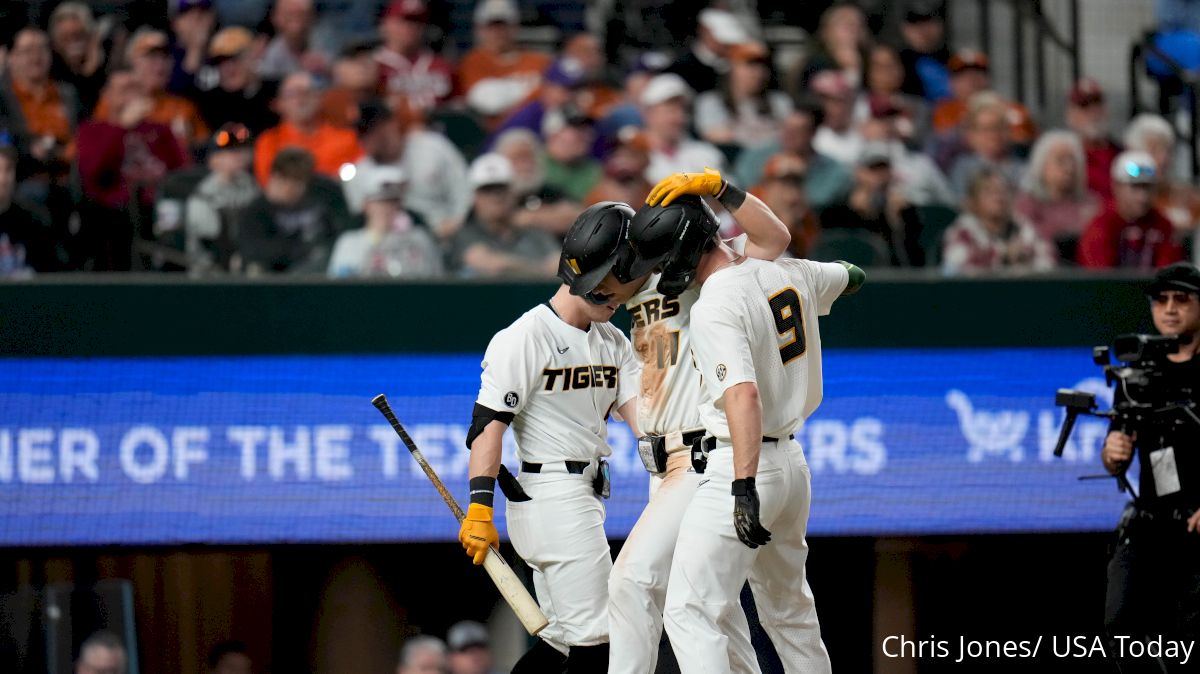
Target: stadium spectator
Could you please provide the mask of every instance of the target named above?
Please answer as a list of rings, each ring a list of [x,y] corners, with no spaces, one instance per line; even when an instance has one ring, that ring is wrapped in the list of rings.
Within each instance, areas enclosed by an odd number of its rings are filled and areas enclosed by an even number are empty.
[[[332,85],[322,92],[318,115],[319,122],[339,127],[352,128],[357,124],[360,105],[378,97],[378,66],[373,54],[373,46],[367,42],[356,42],[345,46],[332,65]],[[397,105],[405,105],[403,99],[397,99]]]
[[[542,135],[545,140],[544,152],[542,156],[543,168],[547,187],[560,191],[573,201],[581,201],[601,179],[602,173],[601,165],[591,157],[589,152],[594,138],[593,121],[583,111],[569,105],[547,113],[542,124]]]
[[[524,129],[514,129],[503,133],[497,141],[494,151],[508,159],[513,171],[512,189],[518,207],[513,219],[517,228],[533,228],[545,231],[555,236],[563,235],[579,213],[579,204],[560,190],[548,185],[543,156],[545,151],[541,141],[534,133]]]
[[[339,189],[327,190],[319,186],[320,177],[315,172],[315,159],[311,153],[300,147],[285,147],[274,156],[263,192],[241,212],[237,226],[237,255],[240,259],[232,266],[253,275],[264,272],[317,273],[326,271],[331,247],[339,233],[345,229],[348,218]]]
[[[208,674],[253,674],[253,662],[244,643],[237,641],[226,641],[218,644],[210,650],[207,660]]]
[[[616,143],[619,132],[628,126],[641,127],[643,123],[640,110],[641,93],[652,79],[663,72],[671,63],[664,53],[650,51],[641,54],[630,69],[624,80],[620,99],[609,108],[598,124],[598,133],[602,139],[610,143]]]
[[[445,643],[435,637],[423,635],[407,639],[402,648],[396,674],[444,674],[448,671],[447,656],[447,651]]]
[[[610,109],[621,100],[621,92],[611,86],[608,80],[607,63],[599,39],[590,33],[582,32],[568,36],[564,41],[561,52],[562,58],[571,60],[579,64],[582,69],[585,90],[582,94],[579,102],[593,119],[598,119],[608,113]]]
[[[498,126],[496,135],[510,129],[523,128],[541,134],[545,115],[569,105],[577,109],[586,109],[588,94],[582,65],[572,59],[560,58],[549,65],[542,77],[542,82],[537,97],[521,105]]]
[[[328,275],[332,277],[368,277],[413,278],[437,276],[443,272],[442,252],[428,231],[414,214],[404,210],[405,175],[403,170],[397,166],[386,165],[371,173],[363,193],[364,227],[342,233],[335,243],[328,268]]]
[[[1110,171],[1113,160],[1122,149],[1109,135],[1108,111],[1103,91],[1095,80],[1084,78],[1076,82],[1069,93],[1065,114],[1066,126],[1081,137],[1086,161],[1086,187],[1105,201],[1112,198],[1112,185]]]
[[[844,229],[877,235],[886,246],[890,263],[894,266],[923,266],[924,254],[919,241],[921,225],[915,209],[908,202],[901,187],[895,181],[891,163],[891,154],[888,146],[877,143],[865,143],[856,164],[853,186],[845,202],[826,208],[820,216],[822,230]]]
[[[78,168],[84,201],[81,205],[80,251],[94,270],[129,270],[132,263],[132,245],[135,233],[148,234],[156,191],[165,174],[188,163],[189,159],[171,128],[150,118],[155,105],[132,71],[122,70],[113,73],[103,95],[108,116],[95,118],[80,125],[77,141]]]
[[[1115,159],[1111,168],[1114,198],[1086,227],[1079,242],[1077,260],[1080,265],[1091,268],[1130,268],[1149,269],[1183,260],[1183,249],[1175,240],[1172,224],[1154,204],[1153,193],[1158,180],[1156,164],[1152,156],[1143,151],[1126,150]]]
[[[997,168],[1014,184],[1019,180],[1024,168],[1023,162],[1017,158],[1012,141],[1012,126],[1009,115],[1011,107],[1008,102],[991,92],[981,92],[971,98],[963,128],[964,152],[955,159],[948,176],[952,187],[957,195],[965,196],[968,184],[976,172],[983,167]]]
[[[953,206],[957,204],[957,200],[947,180],[934,163],[924,154],[911,151],[902,139],[901,128],[907,121],[899,110],[891,105],[889,99],[872,101],[871,117],[860,124],[860,134],[866,142],[877,142],[885,144],[890,150],[894,175],[899,186],[903,189],[908,201],[915,206],[938,205]]]
[[[60,4],[51,13],[48,30],[54,54],[51,69],[51,79],[72,85],[77,92],[82,115],[89,115],[98,102],[101,92],[105,85],[108,56],[102,46],[102,36],[98,33],[92,13],[87,4],[71,0]]]
[[[739,155],[734,173],[739,185],[756,185],[761,180],[766,164],[777,154],[801,159],[805,167],[805,192],[809,205],[817,211],[844,198],[849,192],[851,181],[851,173],[838,162],[816,151],[813,146],[813,137],[823,120],[823,110],[818,104],[805,103],[797,107],[782,123],[779,143],[743,152]]]
[[[215,86],[197,91],[193,94],[205,122],[213,129],[231,123],[242,123],[256,135],[279,123],[279,117],[272,108],[277,92],[277,83],[264,81],[256,74],[254,66],[261,44],[248,29],[238,26],[222,28],[213,36],[208,49],[209,59],[217,74]]]
[[[845,1],[839,1],[830,6],[821,16],[814,50],[807,60],[800,76],[798,91],[804,91],[817,73],[829,70],[840,72],[852,88],[857,88],[863,83],[864,50],[870,37],[864,12],[858,5]]]
[[[465,98],[470,108],[487,118],[492,129],[508,114],[537,92],[543,74],[551,62],[551,58],[544,54],[520,49],[516,42],[516,32],[520,24],[520,13],[512,0],[483,0],[477,4],[474,14],[476,45],[462,59],[456,72],[456,92]]]
[[[165,125],[172,130],[180,142],[188,146],[206,141],[210,131],[191,100],[167,93],[166,89],[171,73],[171,62],[168,50],[168,39],[166,33],[148,28],[139,28],[131,37],[126,48],[126,56],[131,68],[133,79],[142,96],[151,103],[151,109],[147,116],[149,121]],[[110,117],[113,104],[110,88],[102,95],[94,115],[101,119]]]
[[[820,233],[820,226],[816,214],[809,206],[804,186],[806,166],[803,159],[793,155],[781,154],[768,163],[762,181],[753,190],[782,221],[788,228],[791,238],[784,255],[797,258],[807,258]]]
[[[974,175],[968,185],[964,211],[943,235],[942,270],[948,275],[965,275],[1004,270],[1017,271],[1043,271],[1055,267],[1057,255],[1052,244],[1037,232],[1031,224],[1019,216],[1015,217],[1012,210],[1013,188],[1007,177],[997,169],[985,166]]]
[[[355,162],[361,155],[362,151],[352,130],[335,127],[318,120],[319,97],[313,77],[307,72],[301,71],[289,75],[281,84],[276,102],[281,121],[279,125],[262,133],[255,146],[255,174],[261,184],[266,184],[270,167],[277,153],[287,147],[302,147],[313,155],[317,172],[327,176],[338,176],[342,165]]]
[[[861,153],[862,139],[853,120],[853,107],[856,93],[841,71],[827,70],[814,75],[811,86],[812,91],[817,94],[823,110],[822,121],[814,136],[813,145],[817,151],[847,166],[853,166]]]
[[[88,637],[80,646],[78,659],[75,664],[75,674],[126,674],[128,661],[126,649],[120,639],[110,631],[99,631]]]
[[[171,53],[173,63],[172,70],[167,90],[178,95],[187,95],[194,89],[196,77],[208,59],[207,49],[216,26],[216,15],[213,9],[211,0],[168,0],[171,11],[171,31],[173,38]]]
[[[637,206],[645,201],[653,185],[646,180],[645,171],[649,164],[649,145],[644,134],[634,127],[627,127],[618,136],[617,145],[604,162],[602,179],[583,199],[582,206],[588,206],[604,201],[615,201]]]
[[[977,50],[965,48],[958,51],[949,59],[948,67],[950,75],[950,97],[939,102],[934,108],[932,114],[932,128],[935,133],[943,134],[953,131],[961,126],[967,114],[969,100],[978,93],[991,90],[990,63],[986,55]]]
[[[448,674],[495,674],[493,667],[494,661],[490,647],[487,629],[482,624],[472,621],[463,621],[453,624],[448,632],[446,641],[449,651]]]
[[[490,153],[477,158],[470,167],[469,178],[475,191],[472,211],[464,225],[451,240],[449,258],[451,269],[462,275],[479,277],[534,276],[550,277],[556,274],[560,247],[555,238],[543,231],[533,228],[518,228],[512,220],[517,198],[512,189],[513,170],[510,162],[502,155]]]
[[[900,55],[905,71],[903,91],[908,94],[924,98],[928,101],[935,102],[950,96],[949,75],[947,67],[950,55],[945,43],[945,22],[938,0],[911,0],[906,8],[900,27],[902,44]]]
[[[210,141],[206,155],[208,174],[202,178],[186,199],[182,215],[186,254],[191,272],[203,272],[217,265],[225,266],[233,252],[229,247],[235,236],[232,228],[242,210],[260,196],[258,185],[250,171],[253,159],[253,142],[249,129],[242,125],[230,124],[222,127],[215,133]],[[158,213],[162,214],[162,200]]]
[[[315,11],[312,0],[276,0],[269,16],[274,35],[257,65],[257,74],[265,80],[282,80],[295,72],[303,70],[317,77],[326,76],[330,67],[330,56],[316,47],[314,36]]]
[[[728,72],[727,52],[733,46],[747,42],[751,38],[736,16],[722,9],[709,8],[699,11],[695,36],[688,51],[669,67],[668,72],[676,74],[694,91],[703,92],[715,89],[721,76]]]
[[[1195,187],[1175,177],[1172,164],[1175,157],[1176,135],[1169,122],[1160,116],[1151,114],[1140,114],[1131,121],[1125,131],[1124,142],[1126,149],[1146,152],[1152,157],[1157,177],[1154,195],[1154,203],[1158,210],[1171,221],[1178,234],[1195,230],[1200,219],[1200,196]]]
[[[365,154],[354,166],[353,176],[345,185],[346,199],[353,213],[362,212],[363,190],[368,183],[359,181],[368,177],[380,166],[397,166],[403,168],[407,182],[404,207],[413,212],[441,238],[447,238],[457,229],[470,208],[471,189],[467,176],[467,164],[461,153],[442,135],[414,125],[378,101],[361,106],[357,130],[358,137]]]
[[[777,140],[782,119],[786,117],[793,107],[790,97],[783,92],[769,89],[771,75],[769,52],[764,44],[755,41],[731,47],[728,53],[730,71],[721,78],[720,89],[699,94],[695,103],[695,125],[701,137],[708,142],[720,145],[734,145],[744,148],[763,146]]]
[[[693,93],[679,75],[672,73],[665,73],[656,76],[645,85],[640,96],[641,112],[651,149],[650,164],[645,177],[654,183],[676,172],[696,171],[701,167],[711,167],[720,170],[724,163],[724,157],[720,151],[709,143],[691,138],[688,131],[689,121],[689,106]]]
[[[58,271],[63,267],[48,219],[44,215],[15,199],[17,154],[13,146],[0,146],[0,279],[27,275],[29,270],[40,272]]]
[[[1074,260],[1076,244],[1085,226],[1098,212],[1099,200],[1087,187],[1083,144],[1075,133],[1059,130],[1045,132],[1034,146],[1028,166],[1021,179],[1019,196],[1013,204],[1014,212],[1031,224],[1040,236],[1056,244],[1062,260]]]
[[[860,121],[870,117],[872,106],[889,105],[899,112],[898,129],[901,139],[912,148],[922,147],[927,139],[930,129],[930,107],[924,99],[904,92],[902,88],[904,71],[899,54],[894,47],[885,43],[877,43],[869,47],[864,75],[865,84],[855,104],[854,119]]]
[[[387,5],[379,26],[382,43],[376,50],[374,56],[377,63],[381,90],[391,99],[403,100],[414,110],[427,111],[446,101],[452,93],[453,67],[426,45],[428,10],[424,0],[394,0]]]

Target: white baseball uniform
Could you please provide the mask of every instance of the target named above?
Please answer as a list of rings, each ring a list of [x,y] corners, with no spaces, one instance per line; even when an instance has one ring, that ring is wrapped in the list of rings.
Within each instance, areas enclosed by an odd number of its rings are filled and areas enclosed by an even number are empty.
[[[607,417],[636,395],[638,365],[627,337],[609,323],[594,323],[585,332],[565,323],[546,302],[534,308],[493,337],[486,352],[477,403],[496,411],[514,413],[512,427],[522,468],[518,480],[531,500],[506,503],[507,530],[515,549],[532,569],[537,599],[550,624],[539,635],[564,654],[572,646],[591,646],[608,642],[607,581],[611,567],[611,552],[604,530],[605,506],[593,487],[599,459],[612,453],[607,443]],[[541,464],[539,473],[524,470],[530,464]]]
[[[799,260],[762,261],[747,258],[717,271],[705,282],[692,312],[692,350],[704,381],[705,399],[700,411],[706,430],[718,440],[681,526],[667,590],[665,624],[682,672],[731,672],[721,621],[727,613],[740,610],[738,599],[742,585],[748,577],[762,623],[788,672],[822,673],[831,671],[828,655],[822,642],[814,602],[804,573],[808,549],[805,536],[810,503],[810,473],[801,447],[791,437],[820,403],[822,395],[821,346],[817,321],[849,284],[848,272],[842,265]],[[726,389],[743,382],[756,382],[762,407],[763,440],[756,481],[762,525],[773,533],[771,542],[754,550],[739,541],[733,524],[733,456],[722,399]]]
[[[633,319],[632,342],[641,365],[638,424],[642,434],[667,436],[668,465],[665,474],[651,477],[651,497],[617,557],[609,583],[610,674],[644,674],[656,668],[669,572],[682,518],[701,478],[692,470],[690,448],[682,443],[682,435],[704,430],[699,411],[703,395],[702,380],[691,359],[690,312],[701,291],[695,287],[670,300],[656,291],[659,276],[655,275],[625,304]],[[723,629],[730,635],[730,661],[735,672],[759,672],[757,658],[749,638],[745,613],[739,609],[726,614]],[[745,251],[746,235],[727,241],[738,252]]]

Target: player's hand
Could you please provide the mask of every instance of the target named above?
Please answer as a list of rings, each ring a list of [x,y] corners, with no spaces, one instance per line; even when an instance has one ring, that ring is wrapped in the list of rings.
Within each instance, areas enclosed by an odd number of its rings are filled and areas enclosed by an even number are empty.
[[[1200,533],[1200,510],[1197,510],[1188,518],[1187,525],[1188,532]]]
[[[482,564],[490,548],[498,545],[499,536],[493,522],[493,508],[477,503],[470,503],[467,513],[460,526],[459,539],[468,555],[473,558],[473,563],[477,565]]]
[[[723,182],[720,172],[706,166],[703,173],[676,173],[662,180],[652,189],[647,198],[646,203],[651,206],[665,206],[670,204],[678,197],[687,194],[701,196],[715,196],[720,192]]]
[[[1117,474],[1132,458],[1133,445],[1134,437],[1118,431],[1111,431],[1106,437],[1102,452],[1102,461],[1106,469],[1112,474]]]
[[[766,544],[771,540],[771,533],[762,526],[759,518],[760,504],[755,485],[755,477],[734,480],[732,486],[732,493],[734,497],[734,524],[738,537],[744,544],[753,549]]]

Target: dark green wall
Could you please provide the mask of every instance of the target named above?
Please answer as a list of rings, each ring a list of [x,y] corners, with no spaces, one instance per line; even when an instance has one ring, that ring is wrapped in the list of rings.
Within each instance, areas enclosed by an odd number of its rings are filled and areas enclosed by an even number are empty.
[[[471,283],[403,284],[380,282],[327,282],[322,280],[196,281],[173,277],[67,276],[0,284],[0,354],[61,356],[309,353],[481,352],[492,334],[554,291],[553,284],[484,285]],[[860,294],[840,300],[821,326],[823,342],[830,347],[1081,346],[1108,343],[1115,334],[1148,328],[1148,308],[1140,292],[1145,280],[1133,277],[1065,276],[1061,278],[964,280],[910,279],[874,273]],[[629,319],[622,310],[615,321],[626,328]]]

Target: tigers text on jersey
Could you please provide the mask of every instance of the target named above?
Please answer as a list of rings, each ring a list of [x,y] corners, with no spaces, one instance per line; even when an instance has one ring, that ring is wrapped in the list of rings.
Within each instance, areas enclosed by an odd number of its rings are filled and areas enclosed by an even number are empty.
[[[492,338],[482,363],[483,370],[477,403],[496,411],[514,413],[513,424],[518,460],[542,463],[567,460],[586,461],[611,454],[607,442],[607,416],[636,395],[638,366],[629,341],[620,330],[608,323],[594,323],[588,331],[580,330],[562,321],[546,303],[530,310]]]
[[[656,435],[697,430],[703,427],[699,410],[703,397],[703,384],[691,357],[690,316],[692,307],[700,295],[699,287],[692,287],[676,298],[666,298],[655,290],[660,277],[656,274],[624,305],[632,317],[631,333],[634,350],[641,364],[641,379],[638,418],[638,426],[642,433]],[[748,237],[744,234],[725,242],[740,253],[744,252]]]
[[[762,434],[771,437],[785,437],[796,432],[822,400],[821,345],[817,317],[828,314],[833,303],[850,282],[847,269],[840,264],[794,259],[767,262],[748,258],[717,271],[706,280],[692,309],[691,329],[694,354],[707,392],[700,413],[708,433],[726,441],[730,435],[721,399],[727,389],[741,382],[757,382],[762,408]]]

